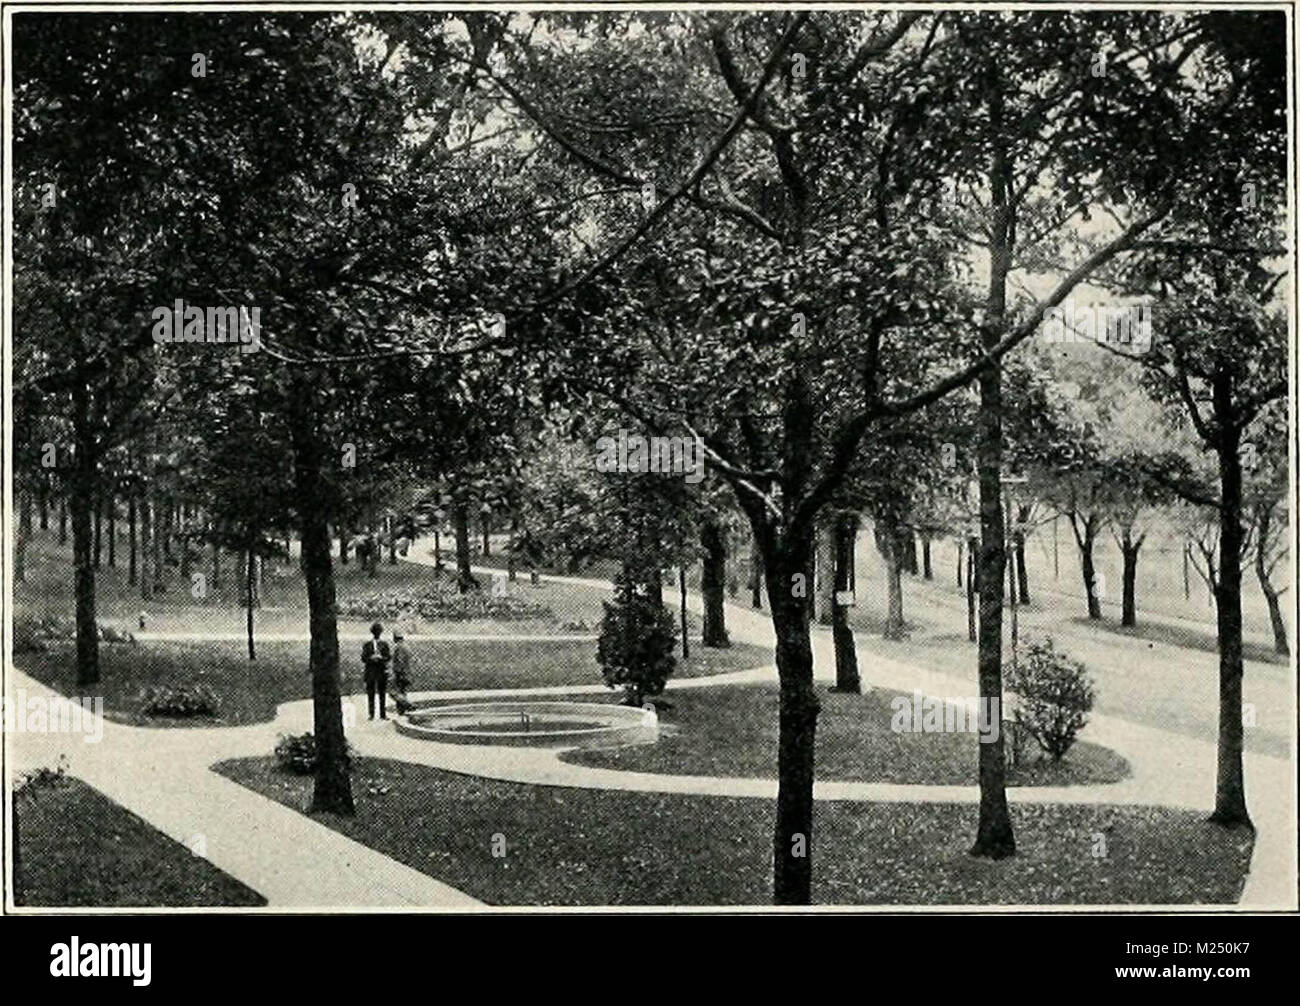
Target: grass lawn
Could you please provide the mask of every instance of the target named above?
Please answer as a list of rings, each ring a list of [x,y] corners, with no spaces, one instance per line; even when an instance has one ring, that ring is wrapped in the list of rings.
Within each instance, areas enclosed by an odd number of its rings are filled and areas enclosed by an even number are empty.
[[[660,711],[660,739],[656,744],[566,752],[561,758],[578,764],[640,772],[731,777],[776,777],[779,692],[774,684],[730,686],[680,692],[669,697],[672,708]],[[860,696],[818,690],[823,707],[818,719],[816,759],[818,779],[902,783],[974,785],[977,781],[978,735],[967,733],[902,733],[891,730],[891,699],[903,694],[879,689]],[[1025,786],[1115,782],[1129,775],[1128,762],[1110,750],[1080,740],[1059,764],[1038,758],[1037,746],[1029,740],[1022,763],[1009,771],[1009,784]]]
[[[66,694],[103,697],[105,713],[112,720],[148,726],[226,726],[271,720],[279,703],[311,697],[307,641],[260,643],[257,662],[249,662],[241,642],[217,640],[196,642],[150,642],[101,646],[101,682],[85,689],[75,686],[74,651],[67,643],[45,653],[17,654],[16,663],[25,673]],[[595,641],[501,641],[412,641],[414,690],[484,689],[601,683]],[[141,691],[153,685],[179,685],[203,681],[222,701],[218,716],[171,720],[141,715]],[[723,651],[696,646],[689,661],[678,661],[675,677],[696,677],[769,664],[773,655],[765,648],[741,645]],[[343,643],[344,694],[364,692],[359,657],[360,644]]]
[[[1152,623],[1139,626],[1134,635],[1111,621],[1099,622],[1071,616],[1054,623],[1048,607],[1038,602],[1020,612],[1021,640],[1050,635],[1061,651],[1081,661],[1097,682],[1096,711],[1212,743],[1217,742],[1217,671],[1214,658],[1196,647],[1194,638]],[[945,595],[934,585],[910,581],[905,609],[912,633],[909,639],[892,641],[881,638],[882,617],[876,608],[860,605],[851,611],[859,660],[869,677],[870,658],[874,654],[974,681],[975,645],[966,638],[964,601],[954,595]],[[1289,759],[1292,725],[1286,718],[1294,688],[1289,666],[1247,662],[1244,700],[1254,706],[1258,723],[1246,729],[1243,744],[1248,752]],[[1184,651],[1150,652],[1159,641],[1183,647]]]
[[[77,906],[110,907],[143,906],[191,907],[196,906],[265,906],[265,898],[79,780],[67,778],[14,795],[15,849],[15,904],[56,907]]]
[[[212,586],[210,557],[193,565],[192,572],[205,575],[206,598],[198,602],[176,567],[167,567],[164,591],[146,602],[140,596],[139,586],[129,584],[123,549],[116,567],[102,566],[96,572],[96,599],[99,624],[133,632],[138,631],[138,614],[146,610],[148,633],[241,633],[245,632],[242,585],[228,556],[223,556],[220,580]],[[609,593],[587,586],[559,583],[545,579],[535,587],[523,571],[514,583],[507,581],[507,593],[529,602],[550,607],[553,617],[522,620],[473,619],[408,624],[408,631],[496,635],[595,632],[602,614],[601,600]],[[58,546],[47,533],[36,538],[29,548],[26,581],[15,585],[15,608],[17,615],[71,617],[74,605],[70,546]],[[255,611],[256,632],[269,634],[306,633],[307,613],[305,589],[296,559],[268,561],[262,583],[261,607]],[[345,566],[335,561],[334,571],[339,604],[376,594],[428,586],[435,576],[432,566],[399,560],[395,566],[381,561],[372,579],[354,560]],[[358,616],[339,616],[340,632],[364,635],[372,618]],[[484,589],[491,589],[491,578],[479,575]]]
[[[360,759],[354,781],[358,812],[355,818],[318,817],[327,826],[493,905],[770,905],[772,801],[575,789],[498,782],[395,761]],[[1240,897],[1252,842],[1250,831],[1223,831],[1192,812],[1141,807],[1093,806],[1012,806],[1019,854],[1001,862],[973,859],[965,853],[975,833],[975,805],[817,803],[813,901],[820,904],[1228,904]],[[216,767],[221,773],[287,806],[301,809],[308,803],[311,780],[282,773],[270,758],[232,760]],[[504,836],[506,856],[492,856],[493,835]]]

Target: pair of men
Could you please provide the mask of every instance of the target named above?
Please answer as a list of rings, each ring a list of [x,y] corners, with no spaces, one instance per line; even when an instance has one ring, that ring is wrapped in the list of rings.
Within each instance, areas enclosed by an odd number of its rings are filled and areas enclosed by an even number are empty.
[[[361,653],[367,697],[369,719],[374,721],[377,696],[380,719],[385,721],[389,663],[393,667],[393,685],[392,694],[398,713],[405,713],[411,706],[406,694],[410,684],[410,655],[404,644],[403,633],[394,630],[392,647],[382,639],[383,625],[377,622],[370,627],[372,638],[363,645]]]

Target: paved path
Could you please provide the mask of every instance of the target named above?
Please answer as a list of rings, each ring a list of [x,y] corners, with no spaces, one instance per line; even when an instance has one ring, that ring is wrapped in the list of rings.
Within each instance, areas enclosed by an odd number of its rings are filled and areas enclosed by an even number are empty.
[[[210,770],[209,766],[225,759],[268,755],[280,725],[260,724],[247,727],[178,729],[132,727],[105,720],[101,742],[88,743],[78,734],[8,734],[7,762],[14,774],[40,766],[53,766],[63,754],[69,771],[176,841],[201,852],[211,863],[263,895],[271,908],[458,908],[480,904],[469,896],[346,837],[309,816],[268,799]],[[28,696],[54,697],[55,693],[19,671],[12,672],[10,687],[24,688]]]
[[[436,635],[407,633],[404,638],[409,642],[429,641],[438,642],[593,642],[598,638],[594,633],[474,634],[444,634]],[[133,633],[138,642],[159,641],[246,641],[247,635],[243,632],[146,632]],[[273,632],[258,632],[255,637],[256,644],[268,642],[310,642],[310,634],[306,632],[281,633]],[[370,639],[369,631],[344,631],[338,633],[339,642],[360,642]]]
[[[473,899],[208,770],[218,760],[268,754],[278,733],[311,730],[311,702],[304,700],[280,705],[273,723],[234,728],[152,729],[105,723],[103,743],[90,745],[67,735],[10,735],[9,756],[21,766],[52,765],[61,751],[69,756],[69,770],[182,843],[202,835],[211,862],[266,896],[272,907],[462,907],[476,904]],[[400,737],[389,723],[360,722],[349,728],[349,738],[361,755],[401,760],[479,776],[541,785],[772,798],[777,790],[775,780],[663,775],[594,768],[561,762],[556,750],[442,744]],[[1208,811],[1213,804],[1214,745],[1113,717],[1095,716],[1088,726],[1088,740],[1113,748],[1131,762],[1132,777],[1113,785],[1011,788],[1012,802],[1152,804]],[[1248,787],[1257,833],[1254,855],[1240,905],[1253,908],[1295,908],[1295,767],[1286,760],[1251,754],[1246,757]],[[879,802],[975,802],[977,787],[822,781],[815,788],[816,799]],[[862,661],[863,679],[868,685],[941,697],[969,695],[970,682],[871,654]],[[728,604],[728,628],[734,640],[766,646],[775,641],[766,615]],[[463,699],[528,695],[587,694],[606,691],[598,685],[420,693],[419,698]],[[680,689],[777,680],[774,666],[673,682]],[[834,680],[830,632],[818,628],[813,635],[816,677],[822,681]],[[32,694],[54,694],[19,671],[10,682]],[[608,581],[552,577],[609,591]],[[675,591],[665,590],[665,600],[675,602]],[[360,708],[360,696],[349,696],[354,708]]]

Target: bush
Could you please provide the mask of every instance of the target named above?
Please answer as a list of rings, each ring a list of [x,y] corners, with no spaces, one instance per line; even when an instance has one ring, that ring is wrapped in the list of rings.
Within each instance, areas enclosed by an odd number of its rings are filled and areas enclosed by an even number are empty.
[[[186,718],[200,716],[216,716],[220,703],[217,696],[207,684],[198,683],[178,686],[154,686],[147,689],[142,696],[142,712],[149,716]]]
[[[314,734],[309,732],[299,735],[280,735],[274,749],[274,755],[281,769],[300,775],[312,774],[316,767],[317,752]],[[348,771],[352,771],[354,752],[349,742],[345,755]]]
[[[1054,761],[1060,761],[1085,725],[1095,699],[1095,686],[1082,664],[1056,652],[1050,639],[1029,644],[1026,655],[1017,665],[1005,668],[1008,687],[1020,698],[1014,717]]]
[[[75,642],[76,628],[74,620],[55,616],[36,617],[25,615],[16,618],[14,626],[14,652],[19,653],[31,653],[46,652],[58,644]],[[102,642],[135,644],[136,640],[132,633],[100,625],[97,629],[97,637]]]
[[[53,644],[75,640],[75,624],[72,620],[51,616],[36,617],[29,615],[15,616],[14,625],[14,653],[36,653],[48,651]]]
[[[66,782],[67,756],[60,754],[55,768],[42,767],[23,773],[15,782],[13,791],[14,797],[35,797],[41,790],[59,788]]]
[[[603,602],[604,612],[599,634],[597,659],[608,687],[625,686],[627,705],[640,705],[645,696],[661,694],[675,665],[674,653],[675,629],[673,617],[666,607],[651,600],[644,583],[633,583],[624,572],[615,578],[613,600]]]
[[[495,596],[490,590],[473,590],[463,594],[447,579],[439,578],[419,589],[403,588],[383,591],[363,596],[343,599],[339,604],[339,614],[349,616],[357,616],[370,620],[398,621],[404,623],[415,621],[462,621],[476,619],[507,621],[539,620],[554,621],[554,615],[549,607],[531,603],[512,595]]]

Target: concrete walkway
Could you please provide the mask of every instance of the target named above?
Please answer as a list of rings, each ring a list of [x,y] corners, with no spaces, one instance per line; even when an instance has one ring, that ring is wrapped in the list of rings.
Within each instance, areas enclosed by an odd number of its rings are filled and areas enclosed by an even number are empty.
[[[463,907],[477,904],[471,898],[210,771],[209,765],[224,759],[268,754],[278,734],[312,729],[311,701],[281,704],[273,723],[236,728],[152,729],[105,723],[102,744],[84,744],[78,736],[21,734],[9,737],[10,765],[53,765],[61,751],[69,756],[69,771],[188,846],[201,835],[208,860],[264,895],[272,907]],[[349,739],[361,755],[424,764],[450,771],[536,785],[769,798],[776,795],[776,780],[664,775],[593,768],[559,761],[559,750],[441,744],[402,737],[387,723],[361,721],[349,728]],[[1148,804],[1210,811],[1213,799],[1214,745],[1113,717],[1093,716],[1088,727],[1088,740],[1112,748],[1131,763],[1132,777],[1110,785],[1011,788],[1008,797],[1016,803]],[[1295,908],[1295,774],[1293,762],[1249,753],[1246,757],[1247,789],[1257,830],[1255,848],[1240,907],[1258,909]],[[977,802],[978,787],[821,781],[815,788],[816,799],[874,802]],[[864,684],[943,698],[970,695],[971,682],[871,654],[861,662]],[[734,640],[770,647],[775,639],[766,615],[728,603],[728,628]],[[602,693],[603,685],[419,693],[418,698],[460,699]],[[777,680],[771,666],[673,682],[674,690]],[[828,630],[816,629],[813,636],[816,678],[833,681],[834,658]],[[18,671],[9,682],[31,694],[54,694]],[[608,581],[570,577],[550,577],[609,591]],[[364,707],[359,696],[349,696],[353,710]],[[665,589],[665,600],[676,603],[676,593]],[[687,602],[698,612],[699,598]]]
[[[35,767],[53,767],[63,755],[69,771],[173,839],[197,851],[216,866],[264,896],[272,909],[391,908],[435,907],[450,909],[479,905],[476,899],[348,838],[310,816],[266,798],[210,770],[211,765],[226,759],[268,755],[282,726],[277,723],[235,728],[168,729],[132,727],[104,720],[102,741],[87,744],[81,735],[18,733],[7,735],[7,760],[12,776]],[[20,687],[31,697],[55,698],[57,694],[16,669],[11,672],[8,692]]]

